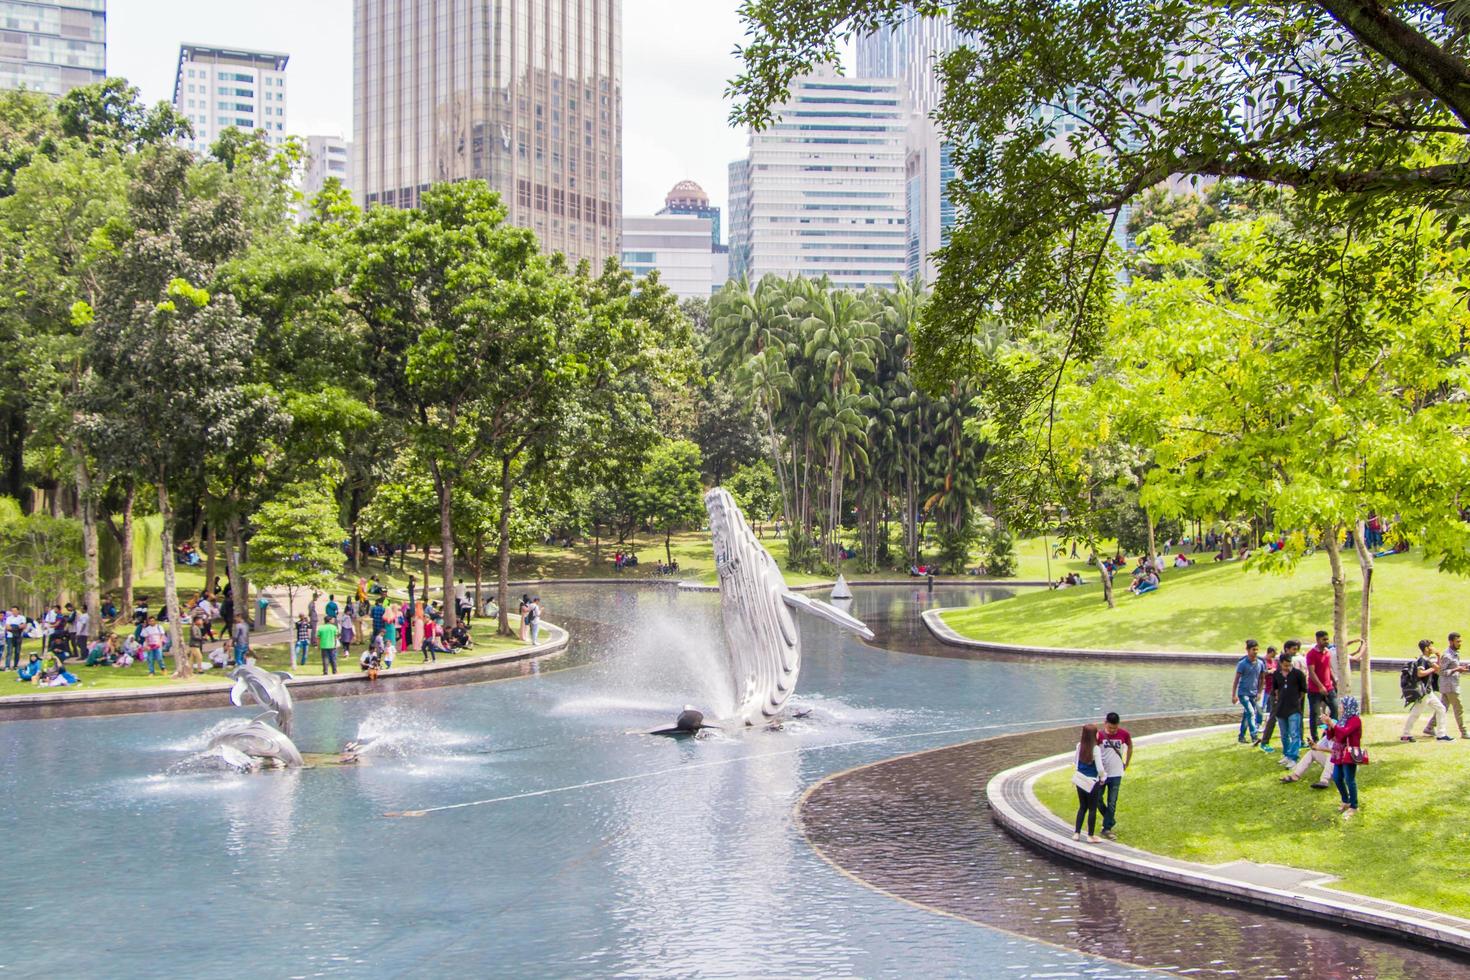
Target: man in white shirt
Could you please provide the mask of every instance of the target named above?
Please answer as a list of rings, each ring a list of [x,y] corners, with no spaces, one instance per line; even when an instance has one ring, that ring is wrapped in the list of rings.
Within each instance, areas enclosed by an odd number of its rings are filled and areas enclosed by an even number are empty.
[[[3,619],[5,644],[4,667],[6,671],[20,668],[21,647],[27,623],[26,617],[20,613],[18,607],[12,606]]]
[[[77,612],[73,625],[73,650],[76,657],[85,655],[87,645],[90,639],[90,615],[84,606]]]

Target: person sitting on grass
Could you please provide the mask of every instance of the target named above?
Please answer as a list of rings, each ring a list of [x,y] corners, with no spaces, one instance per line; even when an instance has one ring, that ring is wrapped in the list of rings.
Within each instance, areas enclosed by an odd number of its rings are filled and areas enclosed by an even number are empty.
[[[61,658],[53,654],[47,656],[46,665],[37,677],[32,678],[32,683],[45,687],[58,687],[76,685],[80,684],[79,678],[65,669]]]
[[[1155,570],[1148,569],[1135,577],[1129,589],[1136,597],[1158,590],[1160,582],[1159,576]]]
[[[33,682],[43,669],[43,663],[42,659],[38,654],[31,653],[27,663],[19,668],[18,673],[18,679],[22,682]]]
[[[1349,695],[1340,699],[1340,712],[1341,720],[1337,723],[1327,722],[1326,733],[1332,744],[1331,762],[1334,768],[1333,780],[1338,789],[1342,803],[1340,811],[1344,820],[1354,817],[1359,809],[1359,797],[1356,778],[1359,765],[1367,763],[1368,757],[1361,747],[1362,727],[1359,702],[1356,697]]]
[[[468,650],[473,648],[473,642],[469,631],[463,622],[458,622],[449,632],[446,638],[447,645],[454,651]]]
[[[97,640],[90,646],[85,666],[114,665],[120,656],[116,634],[109,634],[106,638]]]
[[[1332,739],[1324,734],[1321,739],[1302,756],[1299,762],[1286,774],[1281,777],[1281,782],[1290,783],[1299,781],[1314,763],[1321,765],[1322,771],[1318,781],[1311,784],[1314,789],[1327,789],[1333,785],[1334,767],[1331,761]],[[1325,727],[1331,724],[1331,716],[1322,705],[1320,723]]]

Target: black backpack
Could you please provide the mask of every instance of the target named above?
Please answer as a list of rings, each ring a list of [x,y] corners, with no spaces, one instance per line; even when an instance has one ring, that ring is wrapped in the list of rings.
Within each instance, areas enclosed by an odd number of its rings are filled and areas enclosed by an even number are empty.
[[[1418,676],[1418,660],[1409,663],[1401,670],[1400,679],[1401,694],[1406,704],[1413,704],[1423,697],[1423,683]]]

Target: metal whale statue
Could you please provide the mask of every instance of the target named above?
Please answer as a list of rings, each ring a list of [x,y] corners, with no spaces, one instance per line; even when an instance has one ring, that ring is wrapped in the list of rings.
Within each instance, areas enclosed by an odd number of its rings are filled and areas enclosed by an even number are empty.
[[[723,630],[729,650],[729,663],[737,704],[736,716],[749,725],[765,723],[778,715],[795,688],[801,665],[800,633],[791,616],[792,609],[816,615],[870,640],[875,635],[859,620],[829,604],[790,591],[774,559],[753,534],[741,510],[727,491],[718,487],[706,493],[705,500],[719,581]]]
[[[278,729],[289,736],[291,732],[293,709],[292,697],[285,682],[294,678],[290,673],[282,671],[271,672],[254,665],[244,665],[234,669],[229,676],[235,682],[230,692],[230,702],[236,706],[243,706],[246,693],[262,707],[275,713]]]
[[[210,750],[218,750],[227,761],[243,756],[249,759],[272,759],[289,768],[302,767],[304,763],[301,753],[289,736],[269,723],[267,719],[274,717],[274,712],[268,711],[253,719],[234,723],[214,736],[209,743]]]

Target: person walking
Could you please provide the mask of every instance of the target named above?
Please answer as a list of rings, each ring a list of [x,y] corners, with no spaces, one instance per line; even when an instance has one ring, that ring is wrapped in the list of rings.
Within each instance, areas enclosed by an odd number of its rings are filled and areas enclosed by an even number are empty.
[[[1105,795],[1101,805],[1103,820],[1101,836],[1110,840],[1116,839],[1114,833],[1121,782],[1131,761],[1133,747],[1130,734],[1120,726],[1120,715],[1116,712],[1109,712],[1098,736],[1098,746],[1105,788]]]
[[[1439,658],[1430,640],[1424,639],[1418,642],[1420,655],[1408,669],[1415,683],[1411,693],[1406,693],[1405,700],[1411,707],[1401,735],[1401,741],[1414,742],[1412,732],[1415,724],[1426,707],[1432,710],[1431,729],[1425,734],[1433,734],[1438,741],[1454,741],[1445,731],[1445,706],[1432,684],[1439,671]]]
[[[1276,699],[1275,712],[1281,728],[1283,765],[1294,765],[1299,762],[1302,742],[1302,719],[1303,701],[1306,693],[1307,679],[1303,671],[1295,665],[1295,655],[1300,646],[1298,641],[1290,640],[1285,643],[1278,664],[1278,675],[1275,683]]]
[[[1447,718],[1452,716],[1462,739],[1470,738],[1467,734],[1459,690],[1460,674],[1470,670],[1470,665],[1461,664],[1459,656],[1462,641],[1459,632],[1451,632],[1447,639],[1447,647],[1439,655],[1437,680],[1440,699],[1445,707]],[[1425,735],[1430,734],[1429,726],[1426,726]]]
[[[1087,828],[1087,840],[1091,843],[1100,843],[1102,839],[1095,834],[1096,820],[1104,785],[1101,772],[1098,765],[1098,726],[1091,724],[1083,725],[1081,736],[1074,757],[1074,770],[1072,780],[1078,796],[1078,808],[1074,824],[1073,841],[1082,839],[1081,833],[1085,816]]]
[[[324,615],[328,618],[338,618],[340,614],[340,607],[335,599],[335,595],[329,594],[328,600],[324,607]]]
[[[149,676],[165,672],[163,655],[165,631],[158,623],[156,617],[148,616],[142,630],[142,641],[144,648]]]
[[[1342,803],[1340,811],[1344,819],[1349,819],[1356,815],[1359,805],[1359,797],[1357,785],[1357,770],[1359,765],[1368,763],[1368,757],[1361,747],[1362,726],[1357,698],[1350,695],[1342,698],[1340,707],[1341,720],[1335,723],[1328,721],[1326,725],[1326,733],[1332,742],[1333,780],[1338,789]]]
[[[1237,663],[1232,688],[1232,704],[1241,704],[1242,714],[1237,742],[1244,744],[1247,740],[1247,731],[1253,744],[1260,744],[1260,723],[1258,707],[1264,672],[1264,663],[1259,656],[1259,643],[1254,639],[1247,639],[1246,644],[1246,655]]]
[[[4,616],[5,650],[3,670],[18,670],[21,665],[21,648],[28,620],[19,610],[18,606],[12,606]]]
[[[303,666],[307,663],[309,649],[315,637],[315,632],[312,628],[305,613],[299,614],[295,625],[295,639],[293,649],[293,664]]]
[[[1318,630],[1315,635],[1316,643],[1307,653],[1305,670],[1308,682],[1308,702],[1312,742],[1316,742],[1318,738],[1320,705],[1328,704],[1330,716],[1335,720],[1338,716],[1338,703],[1333,666],[1336,649],[1329,641],[1329,634],[1324,630]]]
[[[246,656],[249,650],[249,629],[244,613],[237,613],[231,633],[231,638],[233,650],[233,662],[236,667],[245,665]]]
[[[190,621],[188,633],[188,654],[192,667],[202,668],[204,656],[203,652],[206,633],[204,618],[200,615],[196,614]]]
[[[350,663],[351,651],[351,645],[355,641],[357,632],[356,622],[349,604],[342,612],[338,618],[339,638],[343,661]]]
[[[1277,723],[1275,708],[1275,685],[1278,674],[1279,656],[1275,646],[1268,646],[1266,651],[1261,703],[1258,709],[1264,719],[1264,726],[1261,736],[1260,747],[1263,753],[1272,754],[1275,750],[1271,747],[1270,742]]]
[[[329,616],[318,628],[317,635],[322,665],[322,674],[327,675],[329,665],[331,674],[338,674],[337,663],[337,652],[339,629],[333,617]]]
[[[319,614],[317,608],[318,592],[313,591],[308,606],[308,620],[310,628],[310,635],[314,638],[320,623]]]

